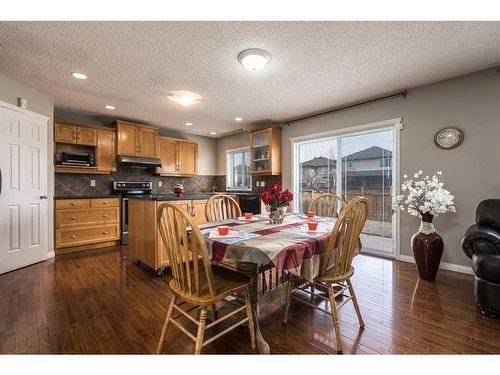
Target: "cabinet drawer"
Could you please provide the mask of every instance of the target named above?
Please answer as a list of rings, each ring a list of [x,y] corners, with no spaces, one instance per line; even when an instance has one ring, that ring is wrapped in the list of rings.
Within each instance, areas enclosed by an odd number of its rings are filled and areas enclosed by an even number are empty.
[[[109,207],[111,208],[94,209],[56,210],[56,228],[64,227],[88,225],[95,225],[109,223],[115,223],[119,222],[119,207]]]
[[[90,200],[88,199],[59,199],[61,200],[56,200],[55,206],[56,210],[59,209],[69,209],[86,208],[90,208]]]
[[[70,246],[83,245],[120,239],[119,224],[112,224],[110,225],[104,225],[82,228],[68,228],[56,229],[56,248],[61,248]]]
[[[97,199],[92,199],[91,202],[91,208],[95,208],[114,207],[119,207],[120,205],[120,198],[99,198]]]

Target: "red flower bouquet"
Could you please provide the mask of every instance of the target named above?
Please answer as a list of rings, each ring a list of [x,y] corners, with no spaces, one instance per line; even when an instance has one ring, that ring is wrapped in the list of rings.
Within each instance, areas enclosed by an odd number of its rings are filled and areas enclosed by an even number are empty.
[[[269,206],[271,210],[275,210],[279,207],[284,207],[288,206],[293,199],[293,194],[287,189],[283,191],[280,182],[274,182],[269,185],[268,189],[262,192],[260,196],[261,199],[264,204]]]

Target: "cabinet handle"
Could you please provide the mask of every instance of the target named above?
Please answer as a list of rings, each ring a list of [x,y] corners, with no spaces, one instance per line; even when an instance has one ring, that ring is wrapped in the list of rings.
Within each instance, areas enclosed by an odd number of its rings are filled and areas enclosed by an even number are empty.
[[[107,234],[109,233],[106,231],[105,230],[102,234],[106,235]]]
[[[103,214],[105,215],[103,215],[101,216],[105,218],[109,216],[107,214]]]
[[[71,220],[76,220],[76,218],[77,217],[73,216],[72,215]]]
[[[108,204],[108,201],[103,201],[103,204]]]
[[[76,238],[76,235],[72,235],[71,238],[74,239]]]
[[[76,204],[76,202],[71,202],[70,205],[75,206]]]

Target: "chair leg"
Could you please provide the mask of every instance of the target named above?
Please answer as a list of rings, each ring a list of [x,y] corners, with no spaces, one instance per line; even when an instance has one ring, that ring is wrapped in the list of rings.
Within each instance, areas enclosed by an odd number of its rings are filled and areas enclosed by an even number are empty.
[[[336,337],[337,349],[338,353],[342,353],[342,347],[339,328],[337,312],[337,308],[334,295],[333,289],[331,285],[329,286],[328,287],[328,295],[330,303],[332,320],[335,332]]]
[[[248,289],[245,289],[245,300],[247,316],[249,320],[248,321],[248,325],[251,341],[252,350],[253,348],[254,350],[256,346],[255,339],[255,329],[254,325],[252,308],[250,300],[250,295]]]
[[[287,287],[286,298],[284,315],[283,322],[283,324],[287,324],[289,311],[291,302],[291,297],[293,280],[291,275],[289,275],[289,279]]]
[[[156,354],[160,354],[161,353],[164,341],[168,328],[173,309],[175,302],[176,298],[175,295],[172,299],[167,312],[164,324],[162,330],[158,345],[157,347]]]
[[[207,307],[203,306],[200,313],[200,316],[198,328],[196,340],[195,350],[195,354],[200,354],[201,352],[202,347],[205,328],[207,312]]]
[[[311,287],[311,291],[310,302],[314,304],[315,290],[315,286],[313,281],[310,286]]]
[[[214,304],[213,303],[211,308],[212,310],[212,317],[213,321],[217,320],[218,318],[217,310],[216,309],[216,305]]]
[[[347,281],[347,282],[350,294],[352,298],[352,299],[359,322],[361,328],[364,328],[365,326],[357,300],[352,283],[351,282],[349,278]]]

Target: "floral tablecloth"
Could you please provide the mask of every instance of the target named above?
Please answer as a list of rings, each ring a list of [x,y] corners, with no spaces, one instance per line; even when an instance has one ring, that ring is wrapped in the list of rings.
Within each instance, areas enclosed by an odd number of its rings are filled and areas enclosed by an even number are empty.
[[[247,262],[265,266],[271,262],[277,267],[288,271],[307,280],[311,280],[318,275],[321,255],[326,249],[329,236],[335,222],[335,218],[315,217],[315,220],[319,222],[317,232],[306,232],[307,222],[307,216],[298,214],[286,214],[283,224],[269,224],[267,215],[257,215],[258,221],[251,221],[231,219],[200,225],[200,229],[205,238],[209,254],[214,262],[223,263],[228,261]],[[226,225],[239,232],[239,237],[231,238],[209,238],[210,232],[215,231],[218,225]]]

